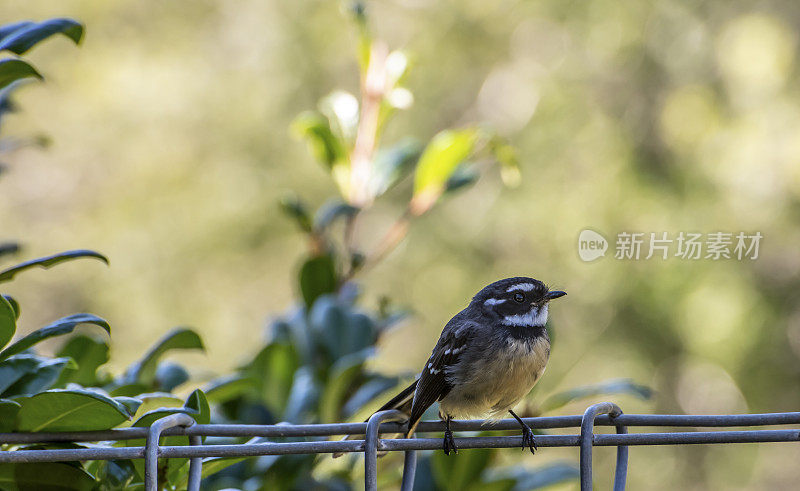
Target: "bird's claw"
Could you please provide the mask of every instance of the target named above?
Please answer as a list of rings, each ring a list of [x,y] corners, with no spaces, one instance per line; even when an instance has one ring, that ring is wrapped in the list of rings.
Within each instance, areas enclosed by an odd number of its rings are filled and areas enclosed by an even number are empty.
[[[535,439],[533,431],[526,425],[522,425],[522,448],[523,452],[528,447],[533,455],[535,452],[538,448]]]
[[[449,455],[451,450],[452,450],[454,454],[458,454],[458,450],[454,440],[452,432],[448,428],[444,434],[443,444],[443,448],[445,455]]]

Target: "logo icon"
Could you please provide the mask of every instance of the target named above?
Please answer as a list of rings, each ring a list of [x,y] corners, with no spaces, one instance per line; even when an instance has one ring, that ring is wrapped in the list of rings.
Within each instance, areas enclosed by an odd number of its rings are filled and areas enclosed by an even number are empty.
[[[578,253],[581,260],[585,262],[590,262],[604,256],[608,248],[608,241],[600,234],[592,230],[585,229],[580,232],[578,239]]]

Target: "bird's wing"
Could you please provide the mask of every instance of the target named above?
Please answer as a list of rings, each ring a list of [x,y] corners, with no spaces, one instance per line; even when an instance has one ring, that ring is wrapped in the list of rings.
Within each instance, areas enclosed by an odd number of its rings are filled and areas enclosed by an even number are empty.
[[[448,368],[456,364],[461,356],[472,334],[472,330],[466,324],[457,328],[447,325],[423,370],[417,384],[410,415],[407,435],[412,433],[422,415],[435,401],[440,400],[448,394],[452,387],[446,379]]]

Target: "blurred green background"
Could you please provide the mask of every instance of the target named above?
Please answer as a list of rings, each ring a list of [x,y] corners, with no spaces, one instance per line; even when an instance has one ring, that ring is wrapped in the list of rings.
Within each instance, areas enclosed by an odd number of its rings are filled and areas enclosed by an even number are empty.
[[[718,413],[791,411],[800,408],[800,97],[797,57],[800,4],[792,2],[677,2],[424,2],[413,0],[367,3],[375,35],[410,54],[412,69],[407,84],[416,102],[387,128],[386,142],[409,134],[425,140],[444,127],[486,120],[518,147],[522,170],[521,186],[506,191],[495,178],[485,178],[414,222],[407,239],[384,262],[361,277],[368,304],[385,295],[416,314],[383,339],[378,364],[387,373],[413,372],[426,360],[443,324],[482,286],[500,277],[529,274],[570,293],[551,310],[555,341],[548,372],[530,399],[534,409],[538,395],[613,378],[631,378],[656,390],[652,402],[614,396],[625,412]],[[204,335],[209,353],[186,357],[200,380],[224,372],[251,355],[266,318],[290,305],[303,238],[277,209],[276,200],[292,189],[317,206],[336,193],[334,184],[287,128],[297,114],[334,89],[359,90],[354,30],[339,2],[311,1],[163,2],[31,1],[0,5],[2,21],[70,16],[85,23],[88,32],[81,49],[66,48],[64,38],[48,42],[27,57],[43,69],[47,83],[28,85],[15,97],[24,111],[10,117],[5,136],[46,134],[53,143],[45,152],[31,147],[10,154],[0,196],[0,239],[21,239],[28,258],[83,246],[104,252],[113,264],[66,265],[46,274],[33,272],[7,290],[27,305],[22,332],[74,311],[94,311],[114,324],[112,366],[124,367],[172,325],[191,325]],[[632,448],[630,489],[787,489],[800,480],[796,444]],[[615,260],[613,240],[618,232],[760,232],[764,235],[758,260]],[[410,182],[362,216],[359,241],[371,245],[406,205]],[[607,257],[585,264],[577,255],[577,236],[585,228],[596,229],[612,241]],[[595,465],[598,486],[609,481],[613,452],[599,449]],[[576,449],[539,451],[534,463],[577,457]],[[559,411],[564,414],[583,411],[583,402]]]

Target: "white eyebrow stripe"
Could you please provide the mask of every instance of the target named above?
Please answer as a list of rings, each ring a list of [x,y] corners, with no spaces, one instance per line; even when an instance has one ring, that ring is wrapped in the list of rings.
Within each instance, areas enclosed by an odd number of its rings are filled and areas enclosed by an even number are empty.
[[[504,303],[506,301],[505,299],[501,299],[489,298],[483,303],[486,305],[495,305]]]
[[[531,283],[521,283],[512,286],[507,289],[506,292],[511,292],[516,290],[527,291],[525,292],[531,291],[534,289],[534,285]]]

